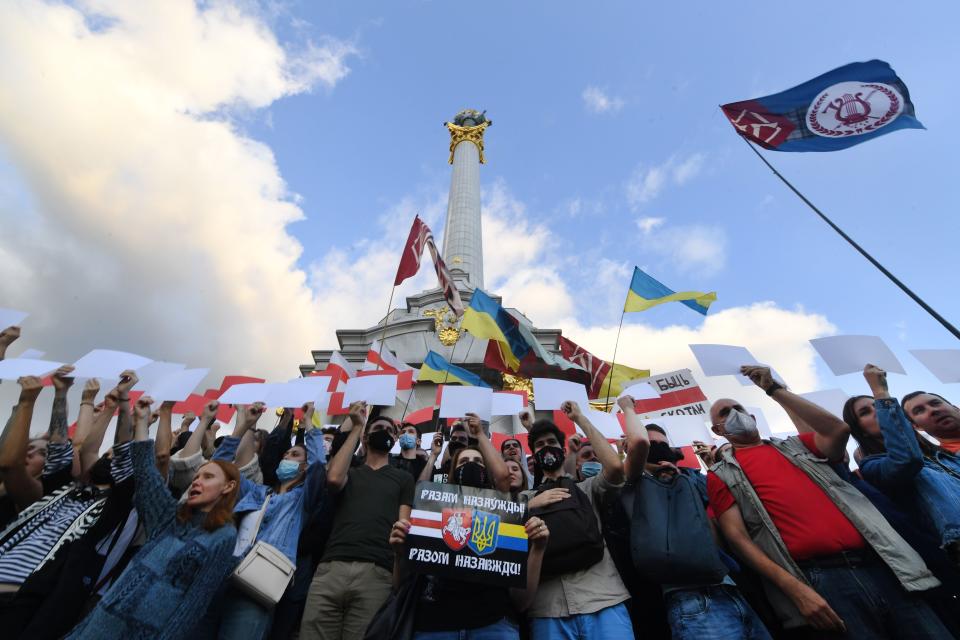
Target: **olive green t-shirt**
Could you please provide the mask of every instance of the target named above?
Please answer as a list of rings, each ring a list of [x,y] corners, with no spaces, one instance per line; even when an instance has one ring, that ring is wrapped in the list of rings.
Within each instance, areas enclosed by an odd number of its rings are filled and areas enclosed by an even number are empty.
[[[333,528],[321,561],[350,561],[373,562],[389,571],[393,569],[393,553],[388,542],[391,528],[398,519],[400,505],[413,506],[415,483],[410,473],[387,464],[375,471],[365,464],[349,469],[346,485],[336,498],[338,502],[334,516]]]

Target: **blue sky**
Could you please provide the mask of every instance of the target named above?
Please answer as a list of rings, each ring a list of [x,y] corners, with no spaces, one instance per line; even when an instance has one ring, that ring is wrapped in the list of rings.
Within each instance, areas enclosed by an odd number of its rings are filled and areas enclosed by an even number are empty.
[[[647,354],[648,345],[628,344],[629,364],[663,369],[690,365],[684,339],[775,341],[787,322],[799,322],[786,339],[795,357],[808,337],[830,332],[880,335],[898,352],[912,378],[893,381],[896,394],[921,386],[944,390],[905,349],[958,346],[952,337],[827,228],[752,155],[722,116],[718,104],[775,93],[850,61],[887,60],[906,83],[926,131],[905,130],[835,154],[767,154],[804,193],[946,317],[960,323],[955,287],[958,183],[953,151],[958,147],[956,5],[938,1],[910,11],[889,1],[846,12],[840,7],[616,2],[584,3],[297,2],[249,3],[175,1],[42,3],[28,0],[0,9],[0,75],[9,104],[0,108],[0,219],[12,233],[0,239],[0,305],[33,310],[30,345],[73,357],[97,346],[124,348],[223,372],[291,372],[312,348],[334,347],[333,328],[369,326],[379,320],[409,221],[418,210],[431,218],[439,237],[449,178],[445,121],[465,107],[488,109],[487,164],[482,170],[488,228],[499,221],[511,253],[498,249],[500,294],[540,324],[554,323],[607,358],[631,271],[636,263],[674,289],[716,290],[716,330],[681,304],[626,317],[633,335],[676,338],[676,361]],[[803,386],[838,386],[826,368],[805,354],[798,365]],[[784,313],[749,323],[749,309],[766,300]],[[117,290],[133,295],[134,303],[110,307]],[[838,380],[851,393],[863,387],[855,375]],[[547,311],[551,290],[571,304]],[[81,327],[64,333],[63,317]]]
[[[935,2],[925,11],[905,11],[890,2],[850,17],[757,4],[736,7],[708,2],[695,10],[673,3],[489,3],[465,17],[439,2],[339,3],[320,7],[311,2],[291,4],[290,13],[339,37],[354,38],[361,52],[350,77],[331,92],[297,96],[272,106],[269,121],[252,124],[252,135],[269,143],[292,190],[302,195],[308,219],[292,228],[308,249],[332,243],[347,245],[359,235],[355,222],[410,194],[446,188],[446,134],[439,124],[463,107],[487,108],[494,124],[487,135],[486,186],[498,178],[561,238],[557,253],[643,265],[672,287],[718,290],[717,310],[762,299],[827,315],[841,332],[882,335],[894,348],[956,347],[956,341],[824,225],[749,152],[721,115],[717,104],[774,93],[850,61],[886,59],[907,83],[926,131],[902,131],[844,151],[826,154],[768,154],[768,158],[811,199],[945,316],[960,324],[960,299],[952,293],[957,265],[955,204],[960,194],[952,153],[960,141],[956,124],[957,87],[951,81],[960,58],[955,42],[956,6]],[[649,250],[634,221],[642,217],[664,217],[667,225],[720,227],[727,237],[724,265],[716,269],[687,269]],[[653,200],[632,210],[623,190],[634,171],[702,155],[702,171],[682,186],[669,185]],[[589,270],[565,272],[582,296],[584,321],[616,322],[590,313],[592,298],[621,299],[623,290],[595,290]],[[589,86],[623,102],[619,110],[591,113],[581,95]],[[684,307],[655,309],[642,320],[656,323],[697,322]],[[586,212],[571,217],[568,205],[579,198]],[[909,371],[922,375],[924,369],[903,353]]]

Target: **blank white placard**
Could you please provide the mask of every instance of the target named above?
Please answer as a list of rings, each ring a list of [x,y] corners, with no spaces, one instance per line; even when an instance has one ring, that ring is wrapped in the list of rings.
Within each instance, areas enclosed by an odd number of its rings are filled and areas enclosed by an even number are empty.
[[[444,385],[441,398],[439,417],[444,418],[462,418],[468,413],[473,413],[483,420],[489,421],[492,415],[493,391],[489,388],[448,385]]]
[[[524,397],[519,394],[503,392],[494,392],[492,398],[492,408],[491,412],[492,416],[517,415],[524,409]]]
[[[0,331],[12,326],[19,326],[25,318],[29,315],[27,312],[6,308],[0,308]]]
[[[740,375],[740,367],[747,365],[755,366],[760,364],[756,359],[745,347],[732,345],[708,344],[690,344],[689,346],[705,375],[709,376],[730,375]]]
[[[145,394],[151,397],[155,402],[176,401],[183,401],[192,393],[209,372],[208,368],[200,368],[196,369],[187,369],[171,372],[153,383],[150,387],[146,388]]]
[[[126,352],[101,349],[94,349],[74,363],[75,369],[71,375],[76,378],[118,378],[122,372],[129,369],[135,371],[153,362],[149,358]]]
[[[563,402],[572,401],[577,402],[583,412],[590,408],[586,388],[581,384],[565,380],[534,378],[532,381],[534,390],[535,406],[537,410],[559,410]]]
[[[603,436],[608,439],[619,439],[625,434],[616,414],[593,410],[586,410],[584,415]]]
[[[713,439],[702,416],[694,416],[674,415],[672,416],[660,416],[647,422],[658,425],[665,430],[672,445],[676,447],[689,446],[695,441],[711,443]]]
[[[960,382],[960,349],[923,349],[919,350],[910,350],[911,354],[918,360],[942,383],[947,384]]]
[[[344,405],[349,406],[352,402],[363,401],[370,405],[381,406],[392,406],[396,403],[397,383],[397,375],[371,375],[352,378],[347,381],[344,393]]]
[[[902,365],[882,339],[876,336],[852,335],[844,335],[813,339],[809,341],[835,375],[842,375],[862,371],[867,364],[873,364],[889,372],[902,374],[906,373]]]
[[[27,358],[12,358],[0,361],[0,380],[16,380],[21,377],[28,376],[36,376],[41,377],[51,373],[63,365],[57,362]]]
[[[799,394],[800,396],[822,407],[836,416],[841,417],[844,404],[849,399],[849,395],[845,392],[839,389],[834,388]]]

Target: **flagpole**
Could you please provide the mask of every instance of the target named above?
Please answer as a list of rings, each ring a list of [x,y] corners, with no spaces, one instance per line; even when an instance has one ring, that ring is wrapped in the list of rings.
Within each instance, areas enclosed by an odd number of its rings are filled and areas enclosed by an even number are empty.
[[[611,362],[611,367],[608,376],[608,381],[605,404],[610,401],[610,395],[615,368],[619,340],[626,311],[624,310],[621,315],[620,323],[618,329],[613,356],[613,360]],[[611,404],[611,410],[612,408],[612,402]]]
[[[836,232],[883,274],[935,319],[955,337],[960,340],[960,331],[938,313],[866,251],[824,214],[793,185],[759,152],[751,142],[744,137],[740,136],[748,146],[773,173],[777,177],[792,191],[813,211]]]

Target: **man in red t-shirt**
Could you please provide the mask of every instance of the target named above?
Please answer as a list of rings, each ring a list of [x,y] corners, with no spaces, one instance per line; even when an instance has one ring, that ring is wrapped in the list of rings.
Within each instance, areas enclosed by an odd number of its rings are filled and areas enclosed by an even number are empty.
[[[938,618],[917,595],[907,593],[838,504],[804,469],[773,445],[762,440],[754,420],[736,400],[722,399],[712,404],[710,415],[714,433],[725,437],[732,444],[732,459],[720,459],[707,476],[709,503],[725,538],[740,557],[794,605],[808,625],[817,630],[815,637],[824,637],[823,631],[847,633],[856,638],[950,637]],[[831,475],[828,464],[842,462],[850,430],[845,423],[822,408],[789,391],[774,381],[767,367],[744,367],[742,372],[784,408],[796,423],[806,424],[814,431],[798,436],[801,443]],[[721,477],[738,478],[737,465],[762,505],[757,509],[751,504],[738,504],[737,497],[747,501],[747,491],[732,491]],[[771,525],[755,523],[749,532],[740,507],[764,511]],[[761,548],[759,540],[769,551],[778,535],[792,563]],[[890,528],[878,513],[868,516],[879,520],[877,526]],[[782,609],[781,618],[789,619]]]

